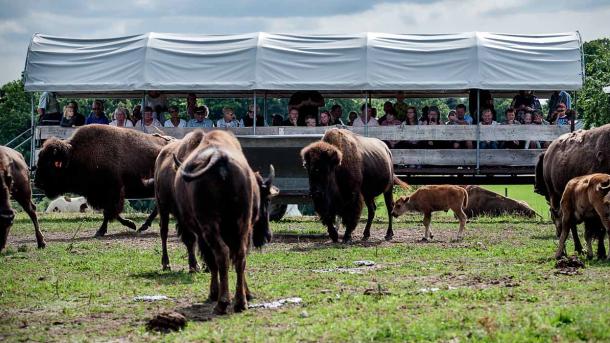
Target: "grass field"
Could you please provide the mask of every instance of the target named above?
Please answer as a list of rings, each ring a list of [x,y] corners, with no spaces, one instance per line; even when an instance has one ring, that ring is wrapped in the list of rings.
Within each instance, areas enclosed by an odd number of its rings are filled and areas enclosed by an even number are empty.
[[[322,228],[312,216],[272,224],[277,239],[261,251],[253,251],[248,258],[248,278],[250,287],[257,297],[255,303],[299,296],[304,302],[275,309],[251,309],[243,313],[217,317],[212,314],[212,305],[206,303],[209,273],[187,274],[186,251],[175,236],[170,236],[170,257],[173,271],[160,271],[160,242],[157,223],[149,232],[137,235],[113,223],[104,239],[91,238],[102,218],[99,214],[45,215],[40,219],[49,247],[37,251],[31,223],[20,213],[10,235],[8,249],[0,255],[0,341],[194,341],[509,341],[610,341],[610,264],[605,261],[588,261],[578,275],[557,275],[552,256],[555,248],[554,230],[548,222],[510,218],[482,218],[469,222],[465,240],[453,242],[458,223],[450,216],[440,216],[433,223],[434,242],[425,244],[419,241],[423,234],[419,216],[401,217],[397,224],[396,236],[392,242],[384,242],[385,219],[375,220],[371,241],[347,245],[330,243],[328,239],[295,237],[294,233],[323,234]],[[163,334],[145,331],[145,323],[156,314],[168,310],[181,312],[190,320],[182,332]],[[133,301],[139,295],[165,295],[170,299],[151,303]],[[377,263],[373,267],[354,269],[356,260],[371,260]],[[129,214],[132,218],[142,223],[144,215]],[[356,240],[362,235],[362,223],[355,233]],[[518,191],[511,189],[509,195],[519,198]],[[231,272],[231,290],[235,278]]]

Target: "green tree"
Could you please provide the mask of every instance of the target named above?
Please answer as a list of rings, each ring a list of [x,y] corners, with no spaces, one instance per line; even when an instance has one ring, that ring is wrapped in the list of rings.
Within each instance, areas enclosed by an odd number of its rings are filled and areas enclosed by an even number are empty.
[[[0,144],[4,145],[31,126],[31,107],[29,94],[25,93],[22,80],[16,80],[5,84],[0,89],[2,96],[0,103]],[[29,144],[27,143],[18,149],[28,160],[29,156]],[[25,135],[23,139],[28,138]],[[18,144],[22,141],[20,140],[16,144]],[[15,144],[10,145],[14,147]]]
[[[580,118],[584,119],[585,126],[586,128],[604,125],[610,122],[610,95],[604,93],[602,89],[604,87],[610,85],[610,39],[605,38],[584,43],[583,47],[585,56],[585,66],[586,78],[582,89],[576,95],[575,107],[579,114]]]

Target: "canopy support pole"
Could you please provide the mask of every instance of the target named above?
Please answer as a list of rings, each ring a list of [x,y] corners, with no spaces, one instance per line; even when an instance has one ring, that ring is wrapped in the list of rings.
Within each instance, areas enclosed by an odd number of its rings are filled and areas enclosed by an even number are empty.
[[[263,122],[264,126],[267,126],[268,121],[267,120],[268,115],[267,114],[267,91],[265,91],[264,94],[263,112],[263,117],[264,121]],[[256,117],[255,116],[254,121],[256,121]]]
[[[480,169],[480,133],[481,129],[480,127],[481,123],[480,118],[480,89],[477,89],[477,128],[476,135],[477,133],[476,152],[476,170],[477,174],[479,173]]]
[[[572,102],[571,109],[574,109],[574,116],[575,117],[571,118],[570,127],[570,131],[573,132],[575,131],[575,122],[577,115],[577,113],[575,109],[577,100],[577,91],[574,91],[574,98]]]
[[[33,91],[30,93],[31,103],[31,131],[30,150],[30,154],[29,165],[30,171],[31,171],[34,165],[35,145],[36,147],[35,136],[36,130],[35,116],[34,95]]]
[[[366,121],[364,124],[364,133],[367,138],[368,136],[368,122],[370,119],[368,116],[369,103],[369,99],[370,93],[367,91],[365,95],[365,100],[364,117]]]
[[[254,114],[253,125],[253,134],[256,135],[256,131],[257,107],[257,100],[256,91],[253,91],[253,110]]]

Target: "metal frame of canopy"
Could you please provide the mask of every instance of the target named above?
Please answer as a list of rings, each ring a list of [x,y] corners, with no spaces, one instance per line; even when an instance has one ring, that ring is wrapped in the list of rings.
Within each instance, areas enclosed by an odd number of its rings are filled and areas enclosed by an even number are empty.
[[[406,98],[443,97],[457,97],[468,96],[470,89],[444,90],[399,90],[393,91],[372,89],[354,90],[320,90],[320,93],[327,97],[338,98],[362,98],[365,104],[365,111],[367,111],[371,98],[381,98],[394,97],[397,92],[403,92]],[[231,91],[214,90],[199,90],[195,91],[189,90],[180,91],[172,90],[161,90],[161,92],[169,96],[184,95],[195,92],[199,97],[214,98],[252,98],[253,104],[262,95],[265,99],[269,96],[276,97],[288,97],[295,91],[287,91],[259,89],[255,90]],[[112,91],[108,92],[90,91],[60,91],[58,96],[85,97],[124,98],[139,98],[145,94],[145,90],[133,91]],[[480,126],[477,125],[476,169],[477,173],[480,169],[480,151],[478,142],[480,141]],[[491,91],[494,96],[504,97],[510,94],[512,95],[521,88],[517,87],[513,90],[501,90]],[[34,97],[32,93],[31,103],[32,111],[31,125],[33,135],[36,127]],[[577,31],[581,58],[581,75],[584,80],[584,61],[580,34]],[[477,122],[480,122],[480,89],[477,89]],[[535,92],[540,95],[549,95],[551,90],[540,89]],[[32,157],[35,149],[34,139],[32,139]],[[365,125],[364,134],[368,136],[368,125]],[[256,135],[256,121],[254,121],[253,134]],[[266,115],[266,100],[264,110]],[[257,107],[254,107],[256,117]],[[52,92],[55,89],[47,89]]]

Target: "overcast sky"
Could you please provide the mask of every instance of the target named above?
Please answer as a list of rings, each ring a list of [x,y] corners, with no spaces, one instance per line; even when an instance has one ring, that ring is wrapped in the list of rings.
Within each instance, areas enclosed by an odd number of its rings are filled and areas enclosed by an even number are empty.
[[[0,84],[19,78],[24,65],[27,48],[32,35],[36,32],[69,37],[106,37],[148,32],[197,33],[240,33],[258,31],[285,33],[352,33],[368,31],[395,33],[439,33],[473,31],[486,31],[508,33],[547,33],[579,30],[585,41],[610,36],[610,0],[508,0],[498,1],[458,0],[367,1],[357,0],[267,0],[263,1],[241,0],[237,1],[193,0],[136,0],[74,1],[0,0]]]

